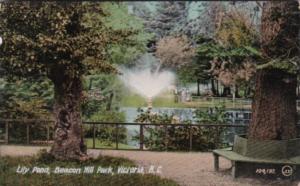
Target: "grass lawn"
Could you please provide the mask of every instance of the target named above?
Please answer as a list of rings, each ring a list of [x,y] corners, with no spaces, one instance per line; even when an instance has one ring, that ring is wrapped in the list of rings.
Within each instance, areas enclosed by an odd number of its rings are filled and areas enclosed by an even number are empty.
[[[108,144],[97,139],[95,139],[95,148],[108,148],[115,149],[116,147],[116,143]],[[119,143],[118,146],[119,149],[136,149],[135,147],[127,145],[128,144]],[[93,146],[93,139],[91,138],[85,138],[85,143],[87,146],[87,148],[92,148]]]
[[[225,107],[230,109],[233,108],[247,109],[251,109],[251,105],[247,105],[237,102],[234,105],[232,102],[228,101],[223,102],[221,101],[213,101],[197,100],[189,102],[179,103],[175,103],[174,99],[175,101],[174,95],[168,92],[164,92],[153,99],[153,107],[161,107],[182,108],[201,108],[214,107],[220,105],[221,103],[225,104]],[[121,102],[121,106],[124,107],[146,107],[147,105],[146,99],[139,95],[134,93],[129,93],[124,96]]]
[[[101,156],[95,159],[82,163],[74,161],[63,162],[54,160],[51,156],[44,153],[42,155],[31,157],[0,157],[0,185],[3,186],[7,185],[38,186],[97,186],[101,185],[106,186],[154,186],[158,185],[165,186],[177,186],[178,184],[172,180],[160,178],[161,177],[151,174],[113,174],[96,173],[100,166],[106,168],[110,166],[112,167],[113,172],[116,172],[117,168],[121,166],[128,167],[137,167],[132,161],[122,158],[116,158],[104,156]],[[81,173],[77,174],[55,174],[54,171],[56,167],[67,168],[81,168]],[[49,167],[50,174],[43,174],[31,173],[35,166],[40,167]],[[16,171],[18,166],[26,166],[27,168],[31,168],[27,174],[18,174]],[[89,174],[85,173],[82,173],[85,166],[94,166],[95,168],[94,173]],[[147,172],[146,167],[144,172]]]
[[[146,99],[143,97],[137,94],[131,93],[133,94],[126,94],[126,95],[122,97],[121,104],[122,107],[143,107],[147,106]]]
[[[174,95],[171,94],[167,92],[165,92],[156,97],[152,100],[153,104],[152,102],[153,107],[168,107],[183,108],[188,107],[184,105],[186,104],[180,103],[175,103],[174,100]],[[123,96],[123,98],[121,102],[121,106],[124,107],[145,107],[147,106],[147,102],[146,98],[134,93],[130,93],[125,96]]]

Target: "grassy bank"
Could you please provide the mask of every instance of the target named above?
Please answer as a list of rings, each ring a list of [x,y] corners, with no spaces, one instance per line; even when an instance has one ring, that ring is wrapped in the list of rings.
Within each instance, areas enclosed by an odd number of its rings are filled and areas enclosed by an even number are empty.
[[[217,106],[221,104],[224,104],[226,108],[231,109],[233,108],[238,109],[250,109],[252,105],[246,104],[239,102],[234,103],[228,100],[224,101],[220,100],[221,101],[216,101],[198,100],[187,102],[181,103],[183,102],[176,103],[175,100],[175,96],[172,94],[168,92],[164,92],[156,97],[152,100],[153,104],[152,103],[153,107],[161,107],[182,108],[202,108],[213,107]],[[146,107],[147,105],[147,100],[143,97],[137,94],[128,92],[130,93],[125,95],[122,97],[121,106],[124,107]]]
[[[177,186],[178,184],[171,180],[161,178],[151,174],[113,174],[96,173],[99,167],[107,167],[111,166],[114,173],[119,166],[129,167],[133,167],[137,166],[131,161],[126,159],[102,156],[92,160],[82,163],[73,161],[65,162],[57,161],[47,155],[43,155],[39,157],[21,157],[17,158],[9,157],[1,157],[0,162],[0,185],[6,185],[39,186],[93,186],[99,185],[112,186],[141,186],[139,185],[148,186],[160,185],[163,186]],[[55,174],[54,171],[56,167],[67,168],[81,168],[82,170],[80,174]],[[39,167],[50,167],[50,174],[43,174],[31,173],[34,166]],[[21,174],[16,173],[18,166],[23,166],[30,168],[29,173]],[[82,173],[85,166],[95,166],[95,172],[90,174],[86,173]]]
[[[111,143],[109,144],[104,142],[97,139],[95,139],[95,148],[100,148],[115,149],[116,147],[116,143]],[[85,141],[86,146],[87,144],[87,148],[92,148],[93,146],[93,139],[91,138],[86,138],[84,139]],[[126,144],[120,143],[118,145],[119,149],[133,149],[135,148]]]

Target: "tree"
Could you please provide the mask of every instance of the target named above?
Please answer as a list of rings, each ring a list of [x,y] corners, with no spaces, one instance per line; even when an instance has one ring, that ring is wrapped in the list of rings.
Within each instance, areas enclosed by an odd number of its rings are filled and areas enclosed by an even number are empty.
[[[242,12],[234,11],[228,11],[218,18],[218,22],[215,34],[215,38],[211,39],[201,36],[198,38],[197,59],[202,62],[211,62],[211,68],[210,70],[212,78],[216,79],[222,83],[225,86],[223,96],[230,94],[230,87],[232,86],[235,90],[233,92],[234,98],[237,91],[237,87],[238,83],[245,80],[248,81],[255,70],[253,62],[253,59],[258,58],[260,55],[256,48],[257,44],[257,36],[256,31],[251,23],[248,16],[244,16]],[[219,91],[213,91],[214,95]]]
[[[142,54],[146,52],[148,41],[153,38],[155,34],[146,32],[143,23],[142,19],[128,13],[128,7],[127,3],[130,2],[124,2],[119,4],[107,2],[103,4],[103,9],[109,12],[109,16],[105,17],[104,24],[114,30],[129,30],[127,29],[135,30],[136,34],[132,35],[131,39],[135,41],[135,44],[130,46],[126,45],[115,44],[110,48],[109,53],[110,58],[111,62],[115,64],[130,65],[134,65],[135,60]],[[98,15],[99,17],[102,15]]]
[[[146,20],[146,24],[150,31],[155,33],[158,40],[166,36],[175,35],[181,32],[182,31],[187,20],[187,11],[186,2],[179,2],[165,1],[157,4],[157,7],[156,12],[153,17],[149,18]]]
[[[5,3],[0,12],[1,23],[0,28],[4,42],[0,49],[0,66],[7,72],[7,76],[13,75],[27,78],[46,77],[51,80],[54,86],[54,100],[55,98],[54,108],[55,128],[54,143],[50,152],[58,159],[86,159],[85,147],[83,143],[81,127],[81,103],[83,98],[82,93],[83,86],[82,81],[83,75],[98,72],[102,73],[115,72],[116,70],[108,61],[108,51],[111,45],[119,43],[133,45],[134,43],[129,37],[135,32],[131,30],[113,30],[105,26],[103,19],[99,19],[99,14],[103,18],[110,15],[102,7],[99,3],[92,3],[75,2],[71,3],[57,2],[14,2],[10,3]]]
[[[249,15],[245,15],[241,12],[237,10],[231,10],[220,17],[219,21],[219,25],[216,32],[216,40],[218,44],[222,47],[225,52],[226,56],[219,56],[217,60],[213,60],[212,63],[219,63],[219,65],[213,64],[212,67],[213,72],[227,89],[233,88],[234,89],[232,93],[234,99],[237,93],[238,96],[238,83],[244,81],[249,81],[251,77],[255,71],[255,67],[253,62],[253,58],[260,55],[256,48],[257,48],[257,37],[258,35],[252,23],[252,19]]]
[[[169,36],[165,37],[158,41],[157,45],[156,56],[157,57],[159,58],[162,65],[162,66],[171,68],[178,69],[181,67],[190,63],[194,56],[194,50],[191,44],[186,36],[177,37]]]
[[[259,69],[256,75],[256,81],[255,94],[252,108],[253,110],[252,119],[248,133],[249,139],[270,140],[279,140],[295,138],[297,135],[296,129],[297,117],[296,103],[297,67],[298,69],[297,62],[299,63],[299,11],[297,1],[292,0],[290,1],[271,1],[267,2],[263,5],[263,9],[261,31],[261,51],[264,57],[264,64],[259,66]]]
[[[216,2],[218,1],[212,2],[201,2],[197,1],[199,2],[193,2],[189,5],[191,9],[195,9],[195,5],[198,8],[197,13],[194,12],[193,14],[198,15],[193,18],[189,19],[183,29],[184,34],[185,34],[190,38],[198,39],[196,38],[200,35],[210,38],[213,37],[216,27],[216,19],[219,12],[220,14],[221,6],[222,2]]]

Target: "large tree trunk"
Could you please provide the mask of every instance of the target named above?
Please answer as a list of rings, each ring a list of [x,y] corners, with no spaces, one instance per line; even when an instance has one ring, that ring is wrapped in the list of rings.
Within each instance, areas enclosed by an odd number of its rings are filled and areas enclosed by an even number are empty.
[[[295,129],[297,111],[296,110],[296,92],[295,94],[296,86],[296,79],[295,75],[292,75],[277,69],[268,69],[264,70],[258,70],[256,78],[256,90],[252,107],[253,110],[252,119],[249,131],[249,138],[264,140],[273,140],[290,139],[296,137],[296,127]]]
[[[63,160],[76,159],[83,160],[87,157],[86,153],[86,149],[83,143],[82,131],[81,124],[82,126],[81,115],[82,87],[82,83],[80,78],[76,78],[60,77],[59,80],[54,81],[55,97],[54,113],[55,117],[55,124],[54,143],[51,150],[51,154],[57,159]]]
[[[252,118],[247,136],[251,139],[270,140],[290,139],[297,137],[296,128],[297,117],[296,102],[296,74],[289,73],[279,68],[270,67],[258,70],[256,77],[255,95],[252,107],[253,111]],[[261,33],[262,33],[262,53],[266,59],[289,59],[299,55],[299,48],[297,48],[299,29],[299,16],[298,3],[293,0],[287,1],[273,1],[265,2],[263,9]]]

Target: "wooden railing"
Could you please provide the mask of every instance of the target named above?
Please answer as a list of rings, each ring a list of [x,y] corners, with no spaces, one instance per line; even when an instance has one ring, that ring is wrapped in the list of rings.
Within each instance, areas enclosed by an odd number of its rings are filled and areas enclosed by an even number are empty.
[[[145,128],[152,126],[158,126],[165,127],[165,129],[168,129],[168,127],[182,127],[189,130],[188,137],[188,146],[186,150],[191,151],[193,150],[193,138],[192,131],[193,127],[201,129],[207,129],[217,131],[221,131],[222,129],[235,128],[233,129],[241,128],[245,133],[248,125],[216,124],[172,124],[150,123],[134,123],[102,122],[98,122],[84,121],[82,126],[90,126],[92,129],[92,148],[96,150],[96,142],[97,138],[96,133],[96,126],[111,126],[115,127],[115,149],[120,150],[126,150],[119,147],[120,142],[119,135],[119,131],[120,127],[129,126],[137,126],[139,129],[137,136],[139,136],[139,147],[132,150],[145,150],[144,145],[145,145],[144,141],[145,135]],[[11,144],[10,135],[10,129],[13,129],[13,126],[23,126],[23,130],[25,128],[26,137],[25,138],[26,140],[21,142],[21,144],[25,144],[29,145],[36,144],[32,138],[33,133],[31,130],[32,126],[35,125],[43,126],[43,129],[45,129],[46,139],[40,140],[45,144],[49,144],[53,140],[50,134],[53,134],[54,122],[47,120],[28,120],[0,119],[0,130],[3,125],[2,130],[4,129],[4,139],[1,139],[0,142],[7,144]],[[213,140],[216,144],[220,144],[223,142],[219,140],[219,136],[213,136]],[[164,130],[166,131],[165,136],[167,139],[168,135],[168,130]],[[300,134],[300,125],[297,125],[297,126]],[[105,147],[100,149],[106,149]]]
[[[247,104],[251,104],[252,103],[252,99],[238,98],[234,98],[234,99],[230,97],[218,97],[202,96],[192,96],[192,101],[196,101],[199,100],[203,101],[220,102],[235,102],[247,105]]]
[[[250,105],[250,107],[252,103],[252,99],[238,98],[232,99],[234,98],[226,97],[214,97],[198,96],[192,96],[192,101],[206,101],[214,103],[234,103],[238,106],[243,105]],[[296,104],[298,108],[299,110],[300,108],[300,100],[296,100]]]

